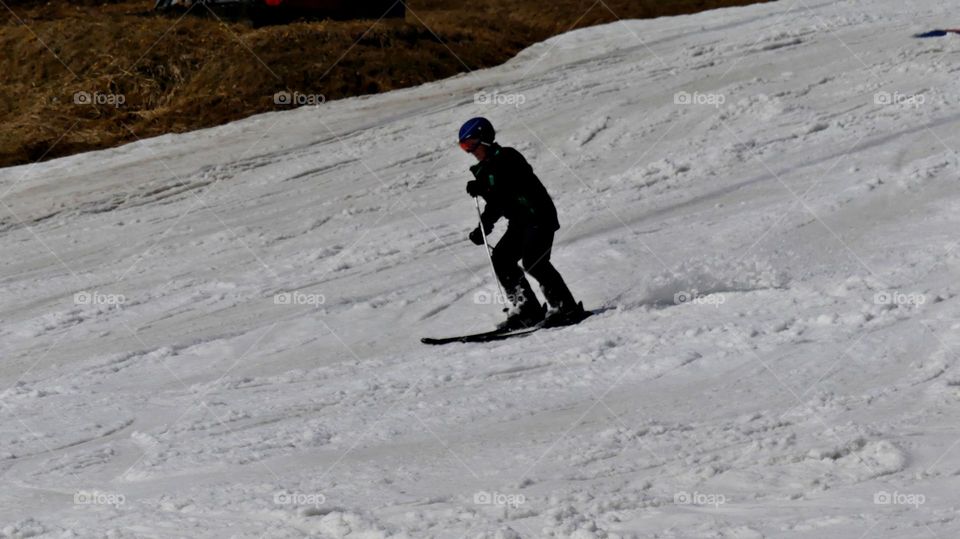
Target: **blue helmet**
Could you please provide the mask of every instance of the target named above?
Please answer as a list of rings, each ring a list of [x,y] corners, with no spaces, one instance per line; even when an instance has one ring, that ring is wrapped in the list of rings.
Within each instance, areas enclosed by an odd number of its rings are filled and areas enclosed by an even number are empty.
[[[495,138],[495,131],[491,122],[485,118],[481,117],[477,117],[469,120],[460,128],[459,135],[459,142],[469,139],[476,138],[485,143],[492,143]]]

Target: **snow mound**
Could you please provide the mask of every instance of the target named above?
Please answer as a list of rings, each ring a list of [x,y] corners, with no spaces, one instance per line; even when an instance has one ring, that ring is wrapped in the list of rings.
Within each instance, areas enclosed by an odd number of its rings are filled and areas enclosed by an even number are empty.
[[[721,257],[713,257],[683,263],[674,269],[660,274],[652,278],[644,291],[640,304],[671,305],[684,303],[715,294],[751,291],[785,287],[787,280],[785,274],[764,261],[758,260],[731,260]]]

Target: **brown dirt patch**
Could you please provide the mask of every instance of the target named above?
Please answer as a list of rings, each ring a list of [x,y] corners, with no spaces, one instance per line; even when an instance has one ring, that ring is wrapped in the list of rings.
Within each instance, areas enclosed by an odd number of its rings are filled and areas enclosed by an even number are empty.
[[[307,21],[257,28],[247,22],[207,17],[153,14],[152,1],[90,0],[51,2],[5,0],[6,8],[0,6],[0,51],[0,166],[28,163],[89,150],[105,148],[147,137],[208,127],[283,107],[274,104],[273,94],[285,90],[322,95],[329,100],[416,85],[471,70],[500,64],[531,44],[571,29],[610,22],[622,18],[644,18],[695,12],[706,9],[755,3],[749,0],[608,0],[604,3],[587,0],[534,1],[530,0],[468,2],[445,0],[412,0],[404,20]],[[76,103],[77,97],[88,95],[99,103]]]

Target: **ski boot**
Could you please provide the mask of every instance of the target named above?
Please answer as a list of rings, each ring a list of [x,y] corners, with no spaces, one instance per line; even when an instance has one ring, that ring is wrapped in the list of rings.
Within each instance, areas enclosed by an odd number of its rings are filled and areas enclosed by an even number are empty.
[[[570,325],[578,323],[586,318],[587,314],[583,307],[582,302],[564,302],[548,311],[542,325],[547,328]]]
[[[498,325],[497,329],[501,331],[509,331],[518,330],[536,327],[544,320],[545,312],[545,308],[535,299],[525,301],[512,309],[506,320]]]

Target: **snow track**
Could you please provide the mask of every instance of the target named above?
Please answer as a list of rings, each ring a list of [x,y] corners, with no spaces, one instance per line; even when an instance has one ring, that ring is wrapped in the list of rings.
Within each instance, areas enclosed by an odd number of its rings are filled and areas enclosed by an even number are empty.
[[[955,477],[960,471],[957,269],[960,39],[911,40],[910,35],[942,26],[953,12],[941,2],[773,3],[649,21],[627,21],[565,34],[529,48],[504,66],[406,90],[256,117],[221,127],[0,172],[0,357],[0,474],[0,537],[661,538],[733,537],[902,538],[959,536]],[[476,216],[463,188],[470,162],[450,141],[461,120],[480,113],[494,120],[502,143],[520,148],[554,196],[562,219],[554,260],[586,307],[606,309],[578,326],[485,345],[421,346],[418,337],[486,330],[501,316],[496,305],[480,304],[494,289],[483,253],[464,239]],[[519,106],[475,103],[476,93],[511,97]]]

